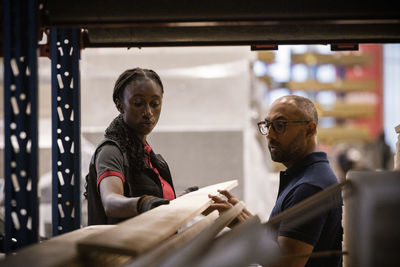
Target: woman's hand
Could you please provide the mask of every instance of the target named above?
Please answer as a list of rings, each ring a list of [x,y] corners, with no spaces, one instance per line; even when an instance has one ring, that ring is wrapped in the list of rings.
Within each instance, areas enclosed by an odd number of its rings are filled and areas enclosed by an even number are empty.
[[[137,211],[138,213],[142,213],[157,207],[161,205],[164,205],[169,204],[169,200],[167,199],[157,197],[148,195],[144,195],[140,197],[137,203]]]

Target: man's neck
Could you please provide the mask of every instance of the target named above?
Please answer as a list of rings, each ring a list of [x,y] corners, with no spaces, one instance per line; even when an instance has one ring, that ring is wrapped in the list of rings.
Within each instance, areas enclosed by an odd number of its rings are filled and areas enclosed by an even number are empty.
[[[286,168],[290,168],[291,167],[297,163],[301,161],[306,157],[312,153],[317,151],[313,150],[307,150],[306,152],[302,153],[302,156],[300,156],[296,157],[293,161],[283,163],[283,164]]]

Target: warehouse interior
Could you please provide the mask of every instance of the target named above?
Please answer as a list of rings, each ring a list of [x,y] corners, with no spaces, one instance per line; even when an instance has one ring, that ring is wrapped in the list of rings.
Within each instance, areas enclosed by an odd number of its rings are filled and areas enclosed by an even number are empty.
[[[387,213],[381,214],[386,220],[389,213],[392,222],[385,224],[393,226],[399,218],[394,212],[400,203],[395,192],[384,191],[389,187],[399,191],[399,175],[396,171],[396,157],[399,152],[399,129],[395,129],[400,123],[400,77],[400,14],[396,10],[370,3],[359,9],[355,3],[346,3],[347,11],[342,13],[343,0],[334,7],[326,8],[315,1],[307,1],[307,5],[276,3],[268,9],[254,1],[234,7],[205,1],[194,8],[181,1],[175,1],[164,8],[152,9],[156,5],[162,5],[161,1],[151,1],[128,10],[129,1],[123,1],[109,10],[107,0],[100,3],[71,1],[49,2],[38,4],[40,10],[37,69],[37,124],[38,138],[37,183],[38,191],[37,214],[37,240],[50,240],[65,231],[54,231],[54,169],[57,163],[54,157],[54,121],[52,93],[53,74],[50,29],[79,29],[79,104],[80,181],[78,199],[79,222],[74,222],[75,229],[87,227],[86,201],[82,194],[90,159],[108,124],[118,113],[112,101],[112,90],[116,77],[126,69],[138,66],[155,70],[163,80],[165,91],[162,117],[149,139],[152,146],[168,160],[177,192],[194,185],[202,187],[234,179],[240,183],[232,192],[245,202],[248,209],[266,223],[275,201],[279,185],[279,173],[285,166],[271,161],[265,137],[259,134],[256,122],[263,120],[271,103],[280,96],[294,94],[311,98],[317,107],[319,116],[318,141],[319,149],[327,153],[332,167],[341,182],[350,171],[366,172],[366,194],[359,194],[357,201],[367,200],[373,203],[387,203]],[[5,106],[0,111],[0,175],[3,233],[7,230],[5,181],[7,177],[5,152],[7,111]],[[380,254],[365,261],[344,258],[344,266],[373,266],[384,257]],[[389,252],[398,249],[399,229],[391,229],[393,235],[388,242],[388,266],[394,266]],[[6,103],[5,76],[1,75],[0,102]],[[363,256],[370,249],[376,249],[379,244],[368,241],[365,250],[356,251]],[[379,233],[376,227],[364,226],[371,235]],[[391,178],[380,187],[376,181],[386,176]],[[1,59],[0,73],[5,73],[4,53]],[[365,221],[353,219],[352,229]],[[356,246],[350,242],[348,252]],[[375,216],[367,212],[371,221]]]

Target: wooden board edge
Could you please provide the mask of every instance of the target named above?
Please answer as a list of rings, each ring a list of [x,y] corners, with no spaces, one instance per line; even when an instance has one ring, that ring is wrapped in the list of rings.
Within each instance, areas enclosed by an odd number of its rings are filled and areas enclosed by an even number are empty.
[[[142,254],[145,250],[134,249],[123,246],[114,247],[107,242],[107,239],[102,245],[92,241],[99,237],[101,234],[97,235],[94,235],[77,242],[77,249],[79,253],[84,255],[94,251],[106,253],[117,253],[137,257]],[[197,191],[191,192],[179,198],[181,202],[182,201],[189,196],[194,196],[199,193],[201,194],[205,191],[210,191],[211,187],[217,193],[216,189],[221,189],[230,190],[238,185],[238,180],[231,180],[224,182],[215,184],[208,186],[202,188]],[[212,201],[211,198],[202,205],[202,206],[195,210],[186,217],[182,222],[170,231],[161,236],[161,240],[164,240],[175,233],[181,226],[187,223],[194,218],[203,212],[207,208],[208,208]],[[149,216],[149,214],[155,213],[160,209],[168,209],[168,205],[163,205],[149,211],[147,214],[138,215],[141,216]],[[130,221],[134,220],[139,217],[134,217],[122,223],[119,225],[129,226]]]

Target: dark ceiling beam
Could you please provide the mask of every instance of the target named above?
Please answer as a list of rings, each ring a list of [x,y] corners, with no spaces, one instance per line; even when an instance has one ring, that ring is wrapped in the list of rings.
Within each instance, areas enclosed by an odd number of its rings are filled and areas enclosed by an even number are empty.
[[[330,20],[353,19],[400,19],[400,11],[397,7],[395,0],[378,1],[332,0],[281,0],[277,1],[255,0],[204,0],[200,1],[184,0],[149,0],[143,1],[121,0],[116,1],[112,0],[49,0],[45,5],[46,14],[49,25],[96,25],[125,24],[141,22],[173,22],[214,21],[269,21],[292,20],[318,20],[325,19]]]
[[[395,0],[378,1],[334,0],[282,0],[276,1],[254,0],[204,0],[200,1],[184,0],[148,0],[144,1],[116,0],[49,0],[44,3],[43,27],[77,27],[86,29],[85,47],[134,47],[157,46],[228,45],[281,44],[313,44],[352,43],[400,43],[400,11]]]
[[[320,22],[306,23],[302,22],[292,23],[283,23],[268,25],[228,25],[201,26],[197,27],[191,26],[167,26],[157,25],[142,27],[138,26],[132,27],[106,28],[89,28],[85,46],[94,47],[114,46],[131,47],[162,46],[219,45],[245,45],[268,44],[319,44],[342,43],[381,43],[383,39],[387,43],[400,43],[400,23],[376,23],[373,22],[360,24],[345,23],[339,24],[325,22]]]

